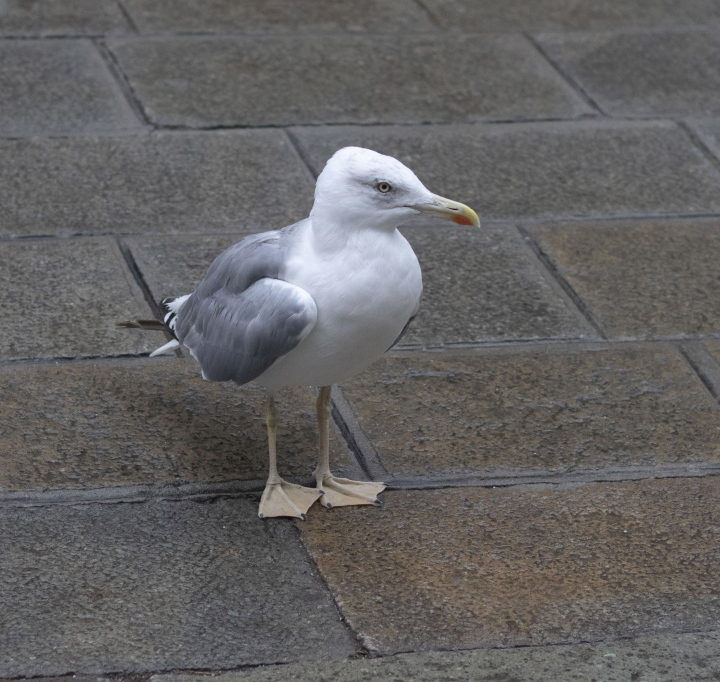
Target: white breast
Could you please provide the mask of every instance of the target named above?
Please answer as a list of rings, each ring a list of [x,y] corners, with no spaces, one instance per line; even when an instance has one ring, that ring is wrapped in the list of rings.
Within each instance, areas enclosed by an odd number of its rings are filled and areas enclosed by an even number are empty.
[[[383,354],[395,341],[411,316],[416,313],[422,292],[422,281],[419,263],[410,245],[398,231],[369,230],[353,232],[344,244],[328,244],[326,239],[319,248],[309,223],[294,241],[282,279],[305,289],[313,298],[317,307],[317,323],[309,335],[294,349],[271,366],[257,381],[271,390],[288,385],[324,386],[340,382],[362,371]]]

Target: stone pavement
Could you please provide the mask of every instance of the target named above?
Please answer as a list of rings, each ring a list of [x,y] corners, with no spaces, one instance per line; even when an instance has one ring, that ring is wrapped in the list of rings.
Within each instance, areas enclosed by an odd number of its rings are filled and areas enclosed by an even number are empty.
[[[716,0],[0,0],[0,495],[0,678],[198,682],[211,673],[225,681],[718,680],[720,675],[720,4]],[[412,168],[431,190],[473,206],[484,221],[480,231],[420,220],[403,230],[422,262],[426,290],[421,313],[400,346],[362,375],[333,390],[332,466],[338,474],[388,481],[383,508],[312,509],[307,522],[257,519],[257,505],[267,468],[262,391],[204,382],[188,357],[146,358],[163,336],[114,327],[116,320],[155,315],[161,297],[189,292],[218,252],[253,231],[282,226],[308,215],[316,175],[336,148],[357,143],[396,156]],[[279,399],[281,474],[308,482],[316,457],[313,391],[296,388]]]

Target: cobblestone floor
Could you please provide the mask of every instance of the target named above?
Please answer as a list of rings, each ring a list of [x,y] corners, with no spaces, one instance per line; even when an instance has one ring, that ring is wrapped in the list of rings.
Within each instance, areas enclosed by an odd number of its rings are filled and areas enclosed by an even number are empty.
[[[200,682],[209,672],[233,681],[720,680],[720,1],[708,0],[0,0],[0,627],[0,678],[130,679],[134,682]],[[334,393],[333,466],[337,472],[389,482],[383,508],[312,509],[308,522],[260,521],[255,514],[266,466],[261,391],[202,382],[197,367],[185,357],[146,358],[164,340],[150,333],[115,329],[116,320],[153,315],[162,296],[189,292],[217,253],[249,232],[283,226],[308,214],[316,175],[337,147],[359,144],[396,156],[412,168],[432,191],[472,205],[484,221],[481,231],[420,221],[404,229],[423,265],[426,291],[422,311],[400,347]],[[316,450],[312,393],[298,389],[281,395],[281,472],[296,481],[309,480]]]

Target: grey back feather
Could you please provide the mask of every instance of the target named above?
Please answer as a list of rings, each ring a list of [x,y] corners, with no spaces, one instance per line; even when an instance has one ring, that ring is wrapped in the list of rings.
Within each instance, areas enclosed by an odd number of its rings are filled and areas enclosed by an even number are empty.
[[[317,311],[313,299],[302,289],[279,279],[283,266],[284,241],[292,232],[292,226],[281,231],[263,233],[246,238],[219,255],[209,268],[205,278],[179,311],[175,330],[179,341],[189,348],[200,364],[206,378],[215,381],[233,381],[244,384],[257,378],[280,357],[292,350],[310,332],[316,321]]]

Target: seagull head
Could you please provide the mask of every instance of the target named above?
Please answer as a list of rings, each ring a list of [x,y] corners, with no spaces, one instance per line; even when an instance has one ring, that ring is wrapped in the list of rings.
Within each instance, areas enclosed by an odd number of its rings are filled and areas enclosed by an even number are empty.
[[[334,225],[347,227],[394,229],[420,213],[466,225],[480,226],[477,214],[466,205],[441,197],[430,192],[410,169],[396,159],[371,150],[357,147],[347,147],[337,151],[327,163],[317,180],[314,205],[311,214],[313,221],[328,221]]]

